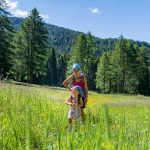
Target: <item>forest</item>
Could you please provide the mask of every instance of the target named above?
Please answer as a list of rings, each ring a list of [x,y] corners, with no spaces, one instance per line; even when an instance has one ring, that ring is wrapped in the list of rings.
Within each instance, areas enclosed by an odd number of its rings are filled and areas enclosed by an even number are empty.
[[[150,95],[150,44],[145,42],[135,41],[131,39],[127,39],[121,35],[117,39],[111,38],[103,39],[93,36],[90,31],[88,33],[84,33],[45,23],[40,15],[38,10],[35,7],[26,18],[22,18],[12,17],[7,8],[5,1],[0,2],[0,80],[8,79],[22,82],[54,86],[62,86],[62,83],[65,78],[72,73],[72,67],[73,63],[78,63],[81,65],[82,71],[87,77],[88,81],[88,85],[90,90],[98,91],[104,93],[112,93],[137,94]]]

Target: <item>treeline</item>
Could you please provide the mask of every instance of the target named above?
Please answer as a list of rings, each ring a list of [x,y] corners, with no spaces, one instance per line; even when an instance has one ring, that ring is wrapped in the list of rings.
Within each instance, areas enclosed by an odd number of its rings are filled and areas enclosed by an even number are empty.
[[[105,93],[123,93],[136,94],[138,93],[146,95],[150,95],[150,60],[149,49],[143,46],[139,48],[137,44],[133,44],[130,40],[125,39],[122,37],[120,37],[116,44],[114,51],[110,52],[104,52],[100,58],[98,65],[96,76],[96,87]]]
[[[47,28],[48,32],[48,44],[55,49],[57,53],[61,53],[65,54],[70,52],[72,45],[73,45],[76,38],[81,32],[75,31],[61,27],[60,27],[53,25],[45,23],[44,22],[44,26]],[[103,39],[92,36],[95,44],[95,49],[97,57],[98,56],[104,52],[104,51],[113,50],[115,45],[115,43],[117,39],[110,38],[106,39]],[[17,31],[20,30],[20,27],[24,20],[23,18],[14,17],[10,17],[10,20],[13,26]]]
[[[79,32],[68,29],[45,23],[44,22],[44,26],[47,28],[48,32],[48,44],[55,49],[56,53],[59,53],[68,54],[70,51],[74,42],[81,32]],[[95,37],[92,35],[95,46],[95,52],[97,57],[102,54],[102,53],[106,51],[110,51],[114,50],[116,42],[119,39],[113,38],[109,38],[103,39]],[[24,19],[22,18],[15,17],[11,17],[9,18],[13,26],[17,31],[20,30],[21,24],[23,23]],[[130,40],[133,42],[131,43],[137,44],[140,48],[142,45],[148,48],[150,48],[150,44],[145,42],[137,41]]]
[[[99,92],[108,93],[116,93],[133,94],[137,94],[150,95],[150,49],[142,45],[140,46],[131,40],[127,40],[122,36],[116,41],[114,50],[112,51],[103,52],[103,54],[97,59],[96,60],[95,48],[95,44],[92,37],[90,33],[86,34],[88,35],[81,33],[77,38],[74,45],[73,44],[72,50],[70,55],[70,59],[68,63],[69,68],[67,74],[71,74],[71,65],[76,62],[80,63],[83,71],[87,76],[89,87],[90,89],[95,90],[95,89],[101,91]]]
[[[44,84],[51,85],[58,85],[62,84],[62,83],[65,78],[65,72],[67,65],[67,59],[65,54],[56,54],[56,50],[48,43],[48,31],[46,27],[44,22],[40,16],[38,11],[35,7],[30,13],[29,16],[24,19],[21,25],[19,30],[15,30],[12,25],[10,19],[10,14],[7,10],[7,5],[4,0],[0,2],[0,58],[0,79],[7,79],[5,78],[12,79],[18,81],[30,83]]]
[[[72,73],[72,67],[73,63],[80,63],[83,71],[87,77],[90,90],[98,90],[105,93],[120,93],[143,94],[148,95],[150,88],[150,66],[149,62],[150,56],[150,48],[149,44],[125,39],[122,37],[118,39],[114,39],[100,40],[92,36],[90,32],[86,34],[73,31],[61,28],[56,27],[52,28],[46,24],[44,22],[40,16],[38,11],[35,7],[30,13],[29,16],[19,22],[18,19],[15,20],[16,26],[12,25],[12,19],[10,19],[10,15],[7,11],[7,6],[4,0],[2,0],[0,4],[0,75],[0,79],[6,78],[28,83],[45,84],[55,86],[62,86],[62,83],[65,78]],[[18,20],[19,27],[17,24]]]

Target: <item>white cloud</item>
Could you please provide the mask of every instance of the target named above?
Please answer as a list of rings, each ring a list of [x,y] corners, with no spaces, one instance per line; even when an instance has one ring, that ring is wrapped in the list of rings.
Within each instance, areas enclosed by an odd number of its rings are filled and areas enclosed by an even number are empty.
[[[17,17],[23,17],[24,18],[28,16],[29,14],[29,12],[28,11],[24,11],[19,9],[12,11],[12,14]],[[49,18],[49,16],[48,15],[40,14],[39,14],[44,20],[48,20]]]
[[[24,18],[25,16],[26,18],[29,13],[26,11],[22,11],[24,10],[17,9],[18,5],[18,1],[16,0],[6,0],[6,2],[12,15],[18,17],[23,17]]]
[[[6,0],[6,2],[12,15],[18,17],[23,17],[24,18],[28,16],[29,14],[29,12],[27,11],[23,11],[25,10],[18,9],[18,0]],[[48,15],[40,14],[40,15],[44,20],[48,20],[49,18],[49,16]]]
[[[39,14],[42,18],[47,20],[48,18],[49,20],[49,16],[48,15],[40,14]]]
[[[18,9],[14,11],[13,10],[12,14],[17,17],[23,17],[24,18],[28,16],[29,12]]]
[[[95,14],[99,14],[100,12],[98,8],[90,8],[91,13]]]
[[[18,1],[10,0],[6,0],[6,2],[10,10],[16,9],[18,4]]]

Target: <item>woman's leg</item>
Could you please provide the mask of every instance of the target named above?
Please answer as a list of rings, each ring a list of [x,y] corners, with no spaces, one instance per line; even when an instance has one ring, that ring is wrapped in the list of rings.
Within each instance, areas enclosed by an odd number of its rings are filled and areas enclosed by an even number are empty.
[[[73,119],[71,118],[69,118],[69,124],[71,125],[73,121]]]
[[[84,109],[85,108],[81,108],[81,118],[84,123],[85,118]]]

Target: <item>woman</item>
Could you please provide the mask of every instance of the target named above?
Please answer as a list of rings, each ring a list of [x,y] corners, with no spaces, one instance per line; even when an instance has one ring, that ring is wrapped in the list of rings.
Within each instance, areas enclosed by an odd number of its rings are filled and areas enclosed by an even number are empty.
[[[78,64],[74,64],[72,70],[73,70],[73,74],[68,77],[63,83],[64,86],[71,91],[71,87],[69,87],[69,83],[72,83],[74,87],[75,86],[80,86],[84,92],[85,97],[83,103],[84,106],[82,107],[81,108],[81,116],[83,120],[84,118],[84,112],[83,110],[85,107],[86,102],[87,104],[88,98],[88,89],[86,76],[82,73],[80,71],[80,65]]]

